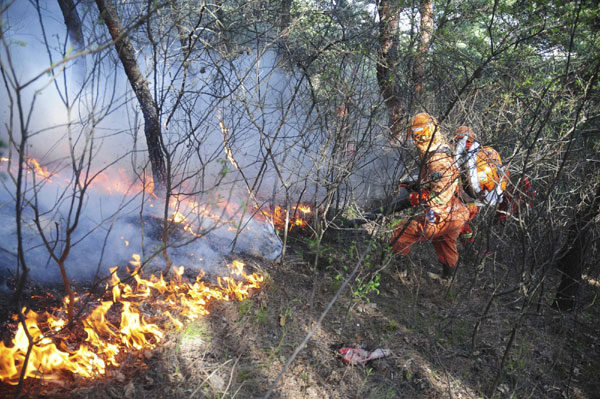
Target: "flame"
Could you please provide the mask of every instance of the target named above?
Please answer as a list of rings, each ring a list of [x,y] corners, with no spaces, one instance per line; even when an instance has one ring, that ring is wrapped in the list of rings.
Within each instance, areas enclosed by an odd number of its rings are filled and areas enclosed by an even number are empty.
[[[43,378],[47,380],[57,380],[63,372],[70,372],[89,379],[106,373],[108,368],[118,366],[127,353],[155,348],[164,337],[164,332],[171,326],[182,328],[184,324],[208,313],[207,306],[213,300],[228,301],[233,299],[242,300],[248,297],[253,289],[259,289],[264,278],[256,273],[248,274],[244,272],[244,264],[239,261],[232,261],[230,276],[218,277],[216,286],[203,282],[203,273],[197,277],[193,284],[183,281],[184,267],[175,268],[174,278],[167,282],[162,276],[145,279],[140,275],[141,256],[134,254],[130,263],[135,268],[132,285],[126,284],[119,279],[116,268],[111,269],[111,281],[106,285],[112,296],[111,300],[100,298],[91,305],[78,322],[86,334],[85,342],[80,342],[77,348],[73,349],[75,337],[63,328],[67,323],[65,313],[57,309],[52,313],[39,314],[30,310],[25,313],[25,325],[34,342],[24,371],[25,358],[28,351],[29,343],[23,324],[19,323],[12,343],[8,347],[0,340],[0,380],[13,385],[17,384],[23,371],[25,378]],[[150,303],[154,314],[145,318],[143,309]],[[76,303],[82,305],[82,298],[76,298]],[[174,317],[172,311],[179,316]]]
[[[209,204],[201,204],[184,195],[171,194],[168,206],[171,222],[183,225],[184,230],[194,236],[199,237],[204,235],[195,223],[203,219],[211,219],[215,224],[224,225],[230,225],[227,229],[236,231],[241,207],[218,198]],[[93,178],[90,182],[90,188],[97,192],[111,196],[118,194],[124,195],[143,192],[147,194],[146,203],[149,208],[155,208],[153,201],[161,200],[154,192],[154,184],[151,174],[142,173],[137,180],[132,181],[125,168],[115,168],[116,173],[100,172],[96,174],[92,174]],[[58,175],[50,172],[36,158],[27,158],[27,173],[33,173],[41,180],[52,182],[51,178]],[[70,184],[70,178],[59,179],[58,184]],[[10,158],[0,157],[0,162],[9,162]],[[126,247],[130,243],[124,240]]]
[[[312,213],[312,209],[309,205],[301,204],[291,208],[292,211],[288,223],[288,231],[291,231],[294,227],[298,227],[302,228],[308,226],[308,220]],[[276,206],[272,213],[266,210],[262,210],[263,215],[272,221],[275,229],[282,230],[285,228],[285,224],[287,211],[280,206]]]
[[[161,276],[141,277],[141,256],[133,255],[130,264],[132,277],[124,283],[117,274],[117,268],[112,268],[106,296],[94,300],[76,295],[74,303],[78,316],[73,325],[69,326],[65,312],[68,297],[63,300],[63,307],[40,313],[23,309],[24,323],[15,315],[11,318],[16,331],[11,343],[0,342],[0,381],[14,385],[18,384],[20,377],[57,380],[69,372],[89,379],[104,375],[112,368],[117,367],[127,358],[127,354],[155,348],[163,339],[167,329],[181,328],[187,323],[208,313],[207,306],[211,301],[241,300],[247,298],[254,289],[258,289],[264,278],[254,273],[245,274],[243,262],[233,261],[229,276],[218,277],[216,284],[205,283],[202,272],[193,283],[184,280],[184,267],[173,267],[174,275],[167,281]],[[219,198],[207,204],[200,204],[186,196],[173,194],[169,199],[169,221],[181,225],[186,232],[197,237],[204,236],[201,220],[209,219],[230,229],[237,229],[240,212],[244,208]],[[98,193],[112,195],[144,192],[148,195],[143,199],[149,208],[155,208],[156,197],[151,176],[143,176],[133,182],[124,169],[118,169],[117,175],[103,172],[94,175],[90,188]],[[28,172],[48,181],[55,175],[33,158],[27,158]],[[311,208],[297,207],[289,227],[306,225],[296,216],[309,213]],[[277,206],[277,224],[283,227],[286,212]],[[72,179],[58,178],[56,184],[70,184]],[[125,246],[129,246],[129,242],[125,237],[121,237]],[[0,162],[10,162],[9,158],[1,158]],[[147,314],[150,307],[153,314]]]
[[[55,175],[51,173],[50,173],[46,167],[42,167],[38,161],[34,158],[28,158],[28,164],[35,174],[42,177],[42,178],[46,180],[51,181],[51,177]]]
[[[26,171],[29,174],[34,173],[39,179],[51,182],[52,177],[56,176],[56,174],[49,172],[48,168],[41,165],[39,161],[35,158],[27,157],[25,161],[25,165]],[[0,162],[9,162],[11,159],[4,157],[0,157]]]
[[[243,208],[242,204],[237,206],[222,199],[218,198],[210,204],[201,204],[183,195],[172,194],[170,198],[169,207],[169,221],[181,225],[186,232],[195,237],[204,237],[199,221],[205,219],[209,219],[220,225],[226,225],[228,231],[237,231],[240,212]],[[149,195],[146,201],[148,208],[155,208],[153,201],[160,198],[154,193],[154,184],[151,174],[142,174],[139,179],[132,182],[124,168],[116,168],[116,175],[103,172],[96,174],[90,182],[90,187],[99,192],[110,195],[143,192]],[[307,205],[299,205],[291,208],[292,210],[288,225],[290,231],[295,227],[305,227],[312,211],[311,207]],[[272,212],[263,209],[259,209],[259,214],[272,221],[276,230],[284,230],[287,211],[280,206],[276,206]],[[50,172],[34,158],[27,158],[28,173],[34,172],[39,178],[52,182],[51,178],[58,175]],[[230,162],[239,168],[228,146],[225,146],[226,154]],[[220,121],[222,130],[227,138],[228,131]],[[0,162],[9,162],[10,158],[0,158]],[[125,246],[129,246],[129,241],[122,238]],[[69,179],[65,178],[63,183],[69,183]],[[254,198],[251,192],[250,197]]]
[[[204,235],[200,227],[193,224],[203,219],[209,219],[220,225],[230,225],[226,228],[230,231],[236,231],[238,223],[238,216],[242,207],[236,207],[232,204],[221,200],[211,205],[201,205],[197,202],[182,196],[173,195],[169,205],[169,207],[172,211],[168,221],[179,224],[183,227],[183,230],[196,237],[201,237]]]
[[[126,194],[132,192],[144,192],[152,198],[158,198],[154,192],[154,182],[151,174],[144,173],[134,182],[132,182],[127,172],[124,168],[116,168],[116,175],[110,175],[105,172],[98,173],[91,182],[90,186],[96,190],[112,195],[117,194]]]

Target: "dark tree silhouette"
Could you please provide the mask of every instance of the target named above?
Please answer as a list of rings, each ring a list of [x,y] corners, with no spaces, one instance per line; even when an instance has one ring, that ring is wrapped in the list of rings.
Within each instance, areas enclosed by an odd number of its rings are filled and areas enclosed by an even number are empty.
[[[393,136],[397,136],[401,129],[401,122],[403,111],[398,90],[398,77],[396,73],[398,64],[398,42],[400,15],[402,8],[398,2],[390,0],[383,0],[379,3],[378,12],[380,20],[379,31],[379,47],[377,55],[377,79],[381,94],[384,100],[388,113],[390,133]]]
[[[144,129],[153,176],[155,187],[160,190],[166,188],[166,175],[165,158],[161,142],[161,128],[157,105],[149,89],[148,83],[137,63],[133,46],[130,41],[126,32],[123,28],[116,10],[109,0],[96,0],[96,4],[114,42],[118,54],[130,84],[139,102],[144,118]]]
[[[574,307],[582,276],[583,265],[585,261],[585,252],[588,242],[589,232],[593,224],[593,222],[600,212],[600,184],[597,184],[592,198],[585,198],[576,213],[574,221],[569,227],[567,240],[563,247],[561,256],[558,261],[558,269],[561,274],[561,281],[557,291],[553,306],[558,309],[563,310],[570,310]]]
[[[58,3],[62,12],[69,36],[70,39],[74,47],[77,51],[81,51],[85,47],[84,38],[83,40],[82,22],[76,9],[76,3],[72,0],[58,0]]]

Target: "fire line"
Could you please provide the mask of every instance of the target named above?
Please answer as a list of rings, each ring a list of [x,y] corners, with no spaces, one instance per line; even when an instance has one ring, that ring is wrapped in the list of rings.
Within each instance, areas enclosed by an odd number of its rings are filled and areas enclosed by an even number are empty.
[[[155,348],[163,338],[164,332],[173,327],[180,328],[185,324],[209,313],[206,306],[212,301],[245,300],[254,289],[259,289],[264,278],[256,273],[245,274],[243,262],[235,260],[230,266],[229,276],[217,277],[217,284],[211,285],[203,281],[204,274],[200,274],[193,283],[183,281],[184,267],[175,268],[175,277],[170,281],[154,276],[144,280],[137,272],[132,273],[135,283],[131,285],[123,283],[117,275],[116,268],[111,269],[112,277],[106,288],[112,295],[112,299],[100,298],[93,302],[92,309],[78,320],[86,334],[85,342],[74,343],[73,329],[62,331],[67,319],[63,310],[55,308],[53,312],[36,313],[30,310],[26,313],[26,325],[34,343],[24,374],[25,378],[42,378],[50,381],[59,379],[66,371],[87,378],[92,378],[106,374],[110,367],[118,367],[124,354]],[[0,381],[16,386],[22,373],[29,342],[22,323],[19,323],[12,343],[8,346],[0,341]],[[141,264],[139,255],[134,255],[130,264],[138,269]],[[154,315],[144,317],[144,310],[150,307]],[[85,300],[77,296],[76,301],[80,306]]]

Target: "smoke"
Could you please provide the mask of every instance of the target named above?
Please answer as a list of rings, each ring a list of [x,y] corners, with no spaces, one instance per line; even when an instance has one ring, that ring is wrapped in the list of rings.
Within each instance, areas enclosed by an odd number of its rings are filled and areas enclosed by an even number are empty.
[[[21,225],[23,249],[32,278],[40,282],[56,283],[61,279],[57,265],[50,252],[58,259],[66,250],[70,251],[65,263],[70,278],[80,281],[92,281],[107,275],[109,267],[126,266],[133,254],[142,254],[149,268],[162,270],[167,265],[161,251],[165,243],[172,264],[194,271],[210,270],[231,253],[258,256],[273,260],[277,259],[281,251],[281,244],[270,223],[247,214],[244,218],[232,200],[226,207],[219,203],[200,205],[187,198],[179,201],[175,218],[174,207],[169,207],[168,242],[163,241],[163,226],[164,202],[134,185],[122,184],[110,186],[110,177],[99,178],[87,188],[79,211],[75,212],[79,195],[72,195],[73,184],[60,175],[54,175],[49,180],[33,185],[34,171],[27,175],[28,185],[33,189],[22,192],[31,206],[24,206]],[[0,218],[3,222],[0,229],[3,238],[1,264],[4,273],[14,274],[16,264],[4,263],[16,259],[18,246],[13,193],[17,191],[9,179],[4,179],[4,189],[0,191]],[[66,231],[76,224],[71,234]],[[245,228],[237,230],[241,224]]]
[[[141,254],[150,267],[163,268],[167,262],[162,256],[164,217],[171,218],[177,210],[186,221],[170,224],[166,250],[172,263],[196,270],[211,268],[232,253],[278,259],[282,244],[274,230],[255,208],[291,201],[317,201],[327,195],[327,185],[339,170],[352,169],[342,187],[351,198],[360,199],[381,194],[380,181],[386,181],[399,170],[390,158],[377,156],[379,148],[371,146],[382,132],[374,122],[378,117],[376,93],[360,93],[354,100],[352,126],[345,128],[339,120],[312,106],[312,92],[304,76],[293,69],[280,67],[276,51],[237,47],[235,55],[225,57],[212,47],[200,48],[195,62],[189,64],[186,75],[181,66],[181,52],[175,49],[166,59],[177,61],[153,64],[147,48],[141,47],[138,60],[160,104],[163,142],[168,152],[173,194],[180,202],[165,209],[163,202],[143,191],[144,176],[150,176],[141,112],[113,48],[91,53],[34,79],[52,63],[60,62],[70,46],[57,2],[44,4],[41,19],[30,2],[16,2],[6,10],[8,50],[1,49],[3,58],[19,65],[12,87],[0,87],[0,113],[11,134],[2,131],[2,140],[10,146],[0,150],[11,157],[12,170],[4,169],[0,211],[3,237],[11,237],[0,245],[0,273],[15,274],[17,246],[14,197],[20,189],[27,200],[22,219],[26,258],[33,280],[60,281],[57,264],[48,253],[60,253],[71,246],[65,265],[71,279],[88,281],[105,276],[111,266],[125,266],[133,253]],[[21,120],[28,135],[24,156],[35,158],[54,175],[48,181],[30,172],[26,185],[17,188],[8,175],[16,176],[16,149],[21,141]],[[106,26],[98,25],[93,11],[84,15],[89,50],[107,43]],[[362,143],[356,150],[331,140],[341,128]],[[30,81],[18,104],[15,100],[16,87]],[[74,225],[78,211],[80,216],[67,244],[67,231]],[[336,100],[318,107],[336,106]]]
[[[163,269],[166,264],[162,249],[165,245],[170,262],[196,271],[211,269],[233,254],[252,255],[276,261],[281,253],[281,243],[271,223],[258,215],[249,200],[250,196],[238,173],[225,157],[223,136],[219,128],[212,94],[200,95],[197,101],[206,105],[195,109],[200,129],[190,134],[184,123],[163,129],[166,146],[174,149],[171,155],[174,183],[173,192],[181,203],[168,205],[144,191],[139,178],[149,173],[141,114],[122,72],[113,58],[112,62],[98,61],[107,54],[94,54],[86,56],[89,75],[82,77],[80,68],[72,62],[47,74],[39,74],[52,63],[62,58],[67,36],[57,4],[43,4],[42,15],[44,33],[50,42],[42,41],[42,26],[31,2],[15,2],[3,16],[10,22],[6,30],[10,47],[2,53],[4,59],[19,65],[8,86],[0,88],[0,105],[3,121],[10,129],[2,132],[2,140],[10,146],[0,149],[11,160],[2,162],[0,197],[0,232],[4,238],[0,252],[0,276],[16,276],[18,243],[15,203],[17,190],[24,198],[20,228],[25,258],[32,279],[39,282],[55,283],[62,280],[55,260],[68,250],[65,267],[70,278],[79,281],[92,281],[106,276],[110,267],[127,265],[133,254],[141,254],[151,268]],[[31,168],[20,186],[16,185],[18,155],[16,151],[21,141],[21,121],[28,135],[24,155],[26,159],[34,158],[52,175],[49,179]],[[185,221],[167,221],[168,237],[164,242],[164,217],[173,218],[176,209]],[[16,88],[26,82],[32,82],[19,92],[19,102],[15,96]],[[182,151],[177,148],[187,141],[193,142]],[[84,88],[76,84],[86,81]]]

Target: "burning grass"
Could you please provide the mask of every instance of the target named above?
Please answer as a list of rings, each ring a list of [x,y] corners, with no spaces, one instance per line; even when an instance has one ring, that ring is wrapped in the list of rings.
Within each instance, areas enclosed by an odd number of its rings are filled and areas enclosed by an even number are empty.
[[[140,258],[136,255],[131,263],[135,268],[130,280],[131,284],[121,281],[114,268],[104,297],[95,299],[85,296],[76,297],[76,302],[80,315],[72,327],[67,329],[67,317],[62,307],[48,312],[39,313],[24,309],[25,323],[19,322],[13,341],[9,346],[0,341],[0,380],[11,385],[17,385],[21,377],[28,378],[41,378],[45,380],[59,380],[65,372],[91,378],[106,374],[110,368],[119,366],[125,354],[153,349],[162,340],[164,331],[173,327],[180,328],[186,323],[208,314],[207,306],[212,301],[244,300],[254,290],[259,288],[264,278],[256,273],[245,274],[243,262],[232,261],[229,276],[217,277],[217,284],[209,284],[203,280],[203,273],[192,283],[183,280],[184,268],[177,268],[174,276],[169,282],[162,277],[143,278],[140,273]],[[12,320],[19,321],[16,314]]]
[[[273,212],[262,210],[263,215],[270,220],[272,220],[275,229],[280,231],[285,230],[286,220],[287,218],[288,231],[291,231],[294,227],[303,228],[307,226],[311,216],[312,216],[312,206],[305,204],[295,206],[291,207],[290,213],[289,217],[287,210],[279,205],[274,207]]]
[[[20,315],[14,315],[9,325],[12,336],[0,343],[0,381],[15,386],[23,379],[40,379],[60,382],[69,374],[91,379],[108,374],[123,363],[128,354],[154,349],[164,338],[165,331],[183,326],[201,316],[208,314],[207,305],[212,301],[243,300],[262,284],[263,278],[255,273],[245,274],[243,262],[233,261],[229,275],[220,277],[212,284],[203,280],[203,273],[193,283],[185,279],[183,267],[177,268],[169,281],[161,277],[142,278],[140,256],[134,255],[132,271],[125,281],[121,281],[115,269],[111,269],[105,295],[99,298],[89,294],[76,296],[72,304],[65,298],[60,306],[39,311],[23,308]],[[262,228],[266,218],[281,230],[288,220],[290,227],[307,225],[302,216],[311,213],[308,207],[293,207],[293,215],[287,216],[280,206],[271,214],[258,209],[250,217],[246,212],[246,204],[229,203],[218,196],[214,201],[172,194],[168,204],[160,204],[161,199],[154,194],[152,179],[131,180],[124,170],[119,169],[115,179],[106,172],[97,172],[89,182],[88,196],[93,199],[120,197],[127,198],[143,193],[139,206],[146,211],[142,219],[149,220],[157,234],[150,234],[151,242],[162,242],[164,227],[171,238],[182,238],[189,243],[209,239],[206,235],[215,230],[221,238],[226,236],[226,230],[240,234],[239,226],[244,225],[255,241],[259,234],[267,238],[274,237],[273,252],[280,249],[280,243],[273,229]],[[44,182],[44,187],[68,191],[72,178],[51,172],[32,157],[22,164],[32,182]],[[91,224],[97,223],[95,209],[91,206],[82,210],[85,221]],[[176,228],[165,227],[159,217],[161,205],[168,207],[169,223]],[[71,304],[76,310],[73,323],[69,323],[65,309]],[[230,251],[222,239],[216,243],[215,253]],[[0,160],[13,174],[17,165],[4,158]],[[251,225],[246,218],[259,215],[257,223]],[[144,249],[139,241],[132,251],[138,252]],[[130,246],[130,239],[122,236],[126,247]],[[236,234],[236,242],[239,247],[242,241]],[[121,206],[122,200],[115,201],[115,206]]]

